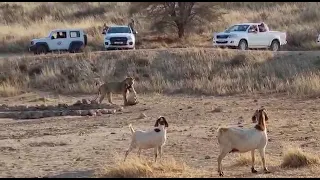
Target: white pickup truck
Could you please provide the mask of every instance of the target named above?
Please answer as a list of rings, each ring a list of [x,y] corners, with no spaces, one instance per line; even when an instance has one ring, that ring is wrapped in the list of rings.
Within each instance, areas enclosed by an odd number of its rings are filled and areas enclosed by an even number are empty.
[[[213,47],[222,47],[237,48],[241,50],[254,49],[263,49],[268,48],[273,51],[279,51],[281,46],[287,44],[286,37],[286,32],[270,31],[266,28],[262,31],[260,27],[261,23],[243,23],[237,24],[232,26],[223,32],[218,33],[214,33],[213,38]]]
[[[137,34],[137,32],[132,30],[129,26],[110,26],[106,31],[104,34],[105,34],[104,42],[104,46],[106,50],[125,49],[135,49],[135,34]]]

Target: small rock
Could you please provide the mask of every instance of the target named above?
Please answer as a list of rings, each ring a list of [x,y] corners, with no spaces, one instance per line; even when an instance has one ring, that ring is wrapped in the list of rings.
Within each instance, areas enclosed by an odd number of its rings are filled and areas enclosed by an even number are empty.
[[[112,114],[116,113],[116,110],[114,109],[101,109],[101,113],[104,114]]]
[[[89,116],[96,116],[96,111],[94,110],[89,110],[88,113]]]
[[[78,110],[81,112],[81,116],[87,116],[89,113],[89,111],[87,110]]]
[[[257,98],[256,100],[255,98],[254,102],[258,102]]]
[[[205,159],[210,159],[211,157],[207,155],[206,154]]]
[[[182,108],[181,108],[178,110],[182,110]]]
[[[111,132],[110,134],[117,134],[115,132]]]
[[[213,109],[212,112],[222,112],[222,108],[221,107],[217,107]]]
[[[101,116],[102,114],[100,109],[96,110],[96,116]]]

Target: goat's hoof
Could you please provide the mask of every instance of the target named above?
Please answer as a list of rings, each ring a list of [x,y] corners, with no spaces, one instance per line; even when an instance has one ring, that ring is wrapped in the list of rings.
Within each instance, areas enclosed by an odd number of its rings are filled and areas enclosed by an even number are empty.
[[[257,173],[257,170],[253,168],[251,168],[251,172],[253,173]]]
[[[272,173],[268,170],[266,169],[265,168],[264,173],[267,174]]]
[[[223,172],[219,172],[219,176],[224,176],[224,173]]]

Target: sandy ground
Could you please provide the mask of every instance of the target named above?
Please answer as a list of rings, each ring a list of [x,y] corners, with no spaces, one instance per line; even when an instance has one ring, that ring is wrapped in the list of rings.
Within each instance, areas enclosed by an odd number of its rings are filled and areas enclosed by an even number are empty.
[[[94,170],[108,166],[112,166],[116,155],[122,157],[130,142],[130,132],[127,124],[132,123],[135,129],[147,129],[153,126],[158,116],[162,115],[166,117],[169,124],[167,144],[164,148],[164,157],[173,157],[177,160],[186,162],[190,167],[203,169],[209,172],[209,177],[217,177],[217,158],[219,151],[216,136],[216,129],[221,125],[236,125],[239,119],[243,119],[245,127],[253,126],[250,121],[255,109],[264,106],[267,110],[269,118],[268,128],[270,141],[266,149],[267,161],[272,174],[263,174],[259,157],[256,161],[259,174],[251,174],[249,166],[234,166],[238,154],[229,154],[223,161],[225,177],[320,177],[319,167],[292,169],[283,169],[279,168],[282,156],[282,150],[290,145],[300,147],[304,150],[316,153],[320,151],[319,135],[320,124],[319,118],[320,99],[311,99],[307,100],[286,98],[280,95],[276,96],[252,97],[241,96],[223,97],[168,96],[153,94],[155,95],[139,95],[140,102],[137,106],[126,107],[123,111],[113,115],[105,115],[98,117],[65,117],[47,118],[32,120],[22,120],[0,119],[0,177],[90,177]],[[9,98],[1,98],[0,102],[11,105],[16,104],[42,104],[36,101],[37,97],[45,96],[51,98],[50,103],[66,102],[71,103],[83,97],[69,97],[49,95],[45,93],[39,94],[31,93]],[[152,150],[146,150],[141,153],[153,160]],[[121,97],[117,96],[114,100],[116,104],[121,104]],[[143,119],[137,118],[143,112],[148,116]],[[218,107],[222,108],[221,112],[212,111]],[[128,156],[136,155],[136,150]]]

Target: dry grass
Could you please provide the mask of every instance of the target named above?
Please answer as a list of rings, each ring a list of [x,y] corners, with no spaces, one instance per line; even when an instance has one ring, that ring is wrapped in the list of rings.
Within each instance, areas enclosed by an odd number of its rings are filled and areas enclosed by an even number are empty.
[[[318,165],[320,161],[319,162],[319,157],[316,152],[313,154],[302,151],[300,148],[289,148],[284,152],[283,157],[283,161],[281,165],[281,167],[287,168],[296,168],[313,165]]]
[[[236,160],[235,166],[246,166],[251,165],[252,161],[251,163],[252,159],[251,161],[251,154],[250,152],[248,153],[243,153],[239,154],[238,158]],[[257,164],[261,163],[260,162],[259,155],[258,157],[256,152],[255,154],[255,163]]]
[[[20,87],[19,87],[15,85],[13,85],[9,83],[4,83],[0,84],[0,97],[8,97],[17,95],[21,93],[21,91]]]
[[[105,168],[103,171],[97,172],[96,176],[104,178],[151,178],[186,177],[190,178],[195,177],[203,177],[205,173],[204,171],[200,171],[192,169],[184,163],[177,161],[173,158],[164,159],[156,163],[149,161],[144,158],[133,157],[127,159],[126,162],[123,162],[123,159],[118,158],[114,166],[109,168]]]
[[[219,10],[226,13],[213,22],[198,27],[183,39],[177,41],[175,32],[161,32],[152,30],[151,25],[152,21],[142,14],[135,15],[138,33],[137,40],[137,44],[138,48],[155,48],[178,47],[202,47],[210,46],[212,33],[221,31],[234,23],[255,21],[263,21],[269,24],[270,28],[275,30],[286,31],[288,36],[288,46],[284,49],[318,49],[315,41],[320,28],[316,22],[320,19],[320,14],[318,10],[320,6],[319,2],[293,2],[287,3],[279,2],[275,3],[267,2],[251,2],[249,3],[226,2],[222,3],[218,3],[221,7]],[[0,52],[19,52],[27,50],[27,46],[32,38],[37,38],[47,36],[50,30],[58,28],[84,28],[88,34],[89,49],[96,50],[102,50],[103,37],[101,33],[101,27],[104,22],[108,24],[127,24],[130,17],[129,12],[129,2],[83,2],[79,3],[65,2],[40,2],[36,3],[22,2],[18,3],[10,2],[8,3],[0,3],[0,18],[4,20],[0,27]]]
[[[267,51],[253,51],[243,52],[228,50],[200,49],[172,49],[168,50],[147,50],[116,52],[107,52],[66,55],[56,55],[45,57],[40,56],[34,57],[24,57],[3,62],[0,66],[1,73],[1,82],[12,83],[19,85],[19,87],[35,88],[40,90],[57,92],[63,94],[69,94],[80,93],[91,94],[97,92],[96,79],[99,78],[103,81],[119,81],[128,76],[133,76],[137,79],[136,87],[137,93],[150,93],[155,92],[169,94],[175,93],[211,95],[224,95],[262,93],[285,93],[296,96],[310,96],[315,97],[320,95],[320,88],[319,81],[320,75],[318,72],[320,63],[318,56],[306,53],[297,54],[285,53],[277,55]]]

